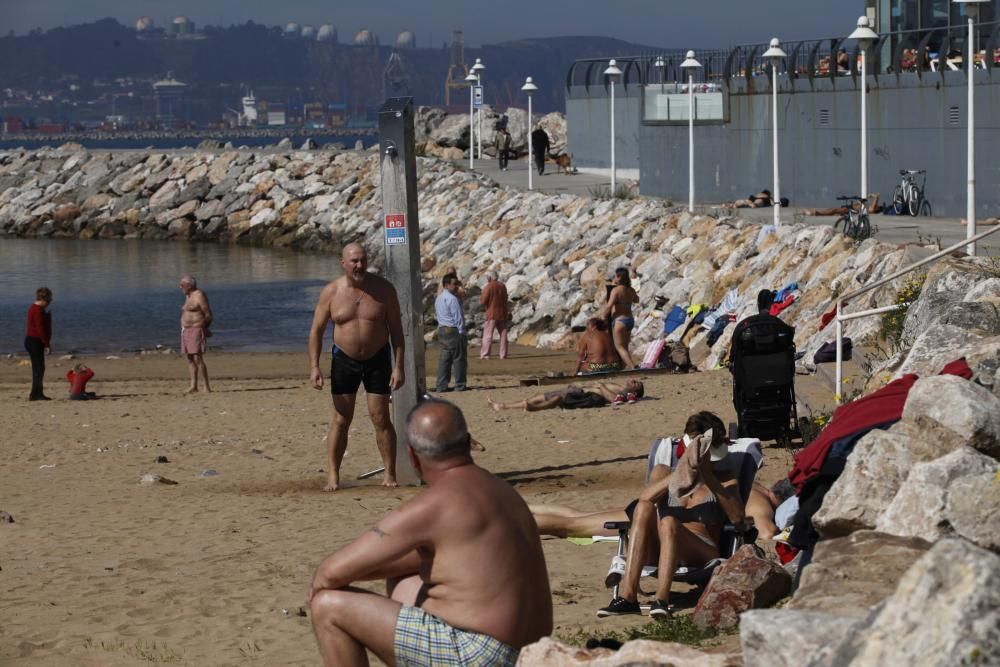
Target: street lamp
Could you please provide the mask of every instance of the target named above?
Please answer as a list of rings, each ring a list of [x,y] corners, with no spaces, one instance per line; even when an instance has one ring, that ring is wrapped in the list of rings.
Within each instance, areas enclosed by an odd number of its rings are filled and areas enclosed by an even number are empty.
[[[610,59],[608,67],[602,72],[610,79],[610,150],[611,190],[613,195],[616,188],[615,142],[615,86],[616,76],[621,75],[622,71],[617,67],[615,59]]]
[[[974,134],[975,119],[974,110],[974,78],[976,49],[974,23],[979,14],[979,8],[987,0],[952,0],[955,4],[964,5],[968,21],[968,59],[967,124],[967,238],[972,238],[976,234],[975,189]],[[976,245],[974,241],[967,245],[967,253],[971,256],[976,255]]]
[[[477,131],[478,157],[482,160],[482,112],[481,107],[477,117]],[[485,68],[480,58],[476,58],[475,62],[471,69],[477,78],[477,85],[482,86],[481,79],[481,73]]]
[[[664,74],[666,63],[662,56],[657,56],[654,62],[654,67],[656,67],[658,71],[659,75],[659,82],[661,86],[661,93],[663,89],[664,78]]]
[[[778,124],[777,71],[778,64],[784,61],[786,54],[780,47],[780,40],[776,38],[771,38],[769,47],[764,53],[762,57],[772,65],[772,124],[773,146],[773,186],[772,201],[774,214],[773,218],[775,228],[780,227],[780,209],[781,205],[780,192],[779,158],[778,145]]]
[[[533,82],[533,78],[528,76],[521,90],[527,94],[528,98],[528,112],[527,133],[526,133],[528,148],[528,184],[529,190],[533,190],[533,161],[531,135],[532,129],[532,94],[539,89]]]
[[[861,75],[862,79],[861,96],[861,198],[866,200],[868,193],[868,176],[867,172],[868,164],[867,141],[867,72],[866,57],[867,51],[874,43],[878,39],[878,35],[870,28],[867,16],[862,16],[858,18],[856,29],[847,38],[856,40],[861,51]]]
[[[470,132],[469,155],[469,166],[470,170],[474,169],[475,137],[474,112],[474,86],[478,81],[478,77],[473,73],[469,73],[464,79],[469,82],[470,96]]]
[[[694,117],[693,79],[695,71],[703,66],[694,58],[695,54],[693,50],[688,50],[685,59],[679,67],[688,72],[688,104],[689,126],[689,203],[688,212],[694,213],[694,193],[695,189],[694,168],[694,137],[693,133]]]

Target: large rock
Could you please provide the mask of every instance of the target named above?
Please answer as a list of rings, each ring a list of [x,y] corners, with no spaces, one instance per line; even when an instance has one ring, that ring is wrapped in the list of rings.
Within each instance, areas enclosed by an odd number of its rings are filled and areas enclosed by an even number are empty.
[[[521,649],[517,667],[573,667],[582,665],[588,667],[646,666],[667,665],[674,667],[736,667],[743,664],[738,654],[727,653],[706,653],[682,644],[641,640],[627,642],[617,652],[602,648],[586,649],[568,646],[546,637]]]
[[[776,563],[761,557],[754,546],[748,544],[740,548],[733,556],[717,569],[693,611],[692,620],[701,627],[732,627],[738,624],[740,613],[749,609],[771,606],[787,594],[791,585],[791,576]]]
[[[984,388],[957,376],[946,375],[921,378],[911,388],[904,407],[903,418],[919,422],[925,420],[933,421],[960,435],[963,443],[995,458],[1000,458],[1000,399]]]
[[[957,665],[1000,665],[1000,556],[958,539],[946,539],[939,542],[904,575],[893,595],[865,621],[865,631],[854,633],[834,651],[829,661],[808,664],[867,666],[900,665],[917,665],[929,667],[951,667]]]
[[[955,304],[962,302],[966,294],[979,282],[987,278],[972,264],[948,258],[940,261],[931,268],[921,290],[919,299],[909,307],[904,324],[903,333],[903,340],[913,340],[950,309]]]
[[[952,535],[958,535],[991,550],[1000,551],[1000,486],[997,482],[997,461],[969,447],[963,447],[934,461],[915,465],[893,500],[876,522],[876,530],[897,535],[912,536],[933,540]]]
[[[430,134],[430,140],[440,146],[455,147],[467,150],[470,140],[470,124],[468,115],[462,114],[448,115]]]
[[[847,460],[844,470],[824,498],[822,507],[813,515],[812,523],[825,538],[844,536],[858,530],[874,528],[881,513],[892,500],[915,463],[930,461],[959,446],[958,442],[928,437],[934,429],[928,428],[922,433],[906,433],[899,430],[892,431],[874,430],[860,440]]]
[[[745,667],[800,667],[807,664],[829,664],[832,652],[852,634],[863,629],[863,620],[816,611],[802,611],[786,609],[749,610],[740,616],[740,639]]]
[[[920,333],[914,341],[907,354],[905,359],[893,377],[898,378],[905,374],[914,373],[924,377],[940,372],[944,360],[950,361],[963,356],[965,350],[978,344],[983,340],[983,336],[975,332],[953,325],[935,322]]]
[[[826,612],[846,617],[864,618],[872,607],[891,595],[902,576],[931,546],[931,542],[915,537],[903,537],[870,531],[858,531],[846,537],[820,541],[816,546],[812,560],[802,571],[799,585],[786,608],[802,611]]]

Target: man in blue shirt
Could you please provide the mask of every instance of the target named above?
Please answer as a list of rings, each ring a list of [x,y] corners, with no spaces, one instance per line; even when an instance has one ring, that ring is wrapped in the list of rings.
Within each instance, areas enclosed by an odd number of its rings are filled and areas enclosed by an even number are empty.
[[[442,280],[443,289],[436,299],[435,304],[436,318],[438,322],[438,336],[441,348],[437,373],[436,392],[446,392],[452,390],[448,387],[453,365],[455,376],[455,391],[465,391],[467,378],[467,343],[465,323],[461,302],[457,296],[461,283],[455,273],[447,273]]]

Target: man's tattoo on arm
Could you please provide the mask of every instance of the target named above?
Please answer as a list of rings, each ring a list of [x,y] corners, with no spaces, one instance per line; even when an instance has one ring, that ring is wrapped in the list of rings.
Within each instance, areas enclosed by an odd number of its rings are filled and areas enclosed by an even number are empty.
[[[370,529],[370,531],[375,533],[376,534],[380,537],[385,537],[389,535],[387,532],[383,531],[380,527],[376,526],[375,526]]]

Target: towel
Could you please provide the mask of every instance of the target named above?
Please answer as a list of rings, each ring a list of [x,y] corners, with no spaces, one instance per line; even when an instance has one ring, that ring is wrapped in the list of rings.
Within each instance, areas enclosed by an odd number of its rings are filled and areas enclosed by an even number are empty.
[[[697,485],[700,477],[698,469],[700,461],[705,457],[709,456],[709,452],[712,442],[712,428],[689,443],[680,459],[676,468],[671,475],[668,488],[670,496],[674,498],[681,498],[691,493]]]

